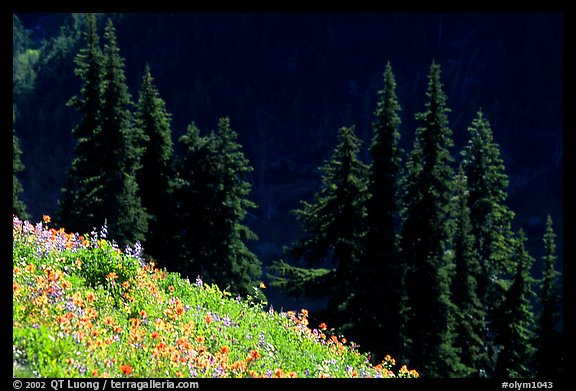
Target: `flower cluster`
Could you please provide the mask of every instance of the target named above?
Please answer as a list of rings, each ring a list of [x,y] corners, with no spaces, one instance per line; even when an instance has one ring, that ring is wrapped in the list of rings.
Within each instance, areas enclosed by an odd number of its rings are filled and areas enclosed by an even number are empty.
[[[13,347],[15,362],[30,366],[35,375],[47,377],[352,377],[417,377],[417,373],[404,367],[394,374],[394,360],[389,357],[375,367],[343,337],[330,334],[325,323],[314,329],[309,327],[308,312],[276,312],[271,308],[265,310],[260,302],[233,298],[233,294],[204,283],[199,276],[193,283],[175,274],[158,269],[153,262],[144,262],[140,245],[123,252],[106,239],[106,228],[93,232],[88,238],[49,228],[50,218],[46,215],[43,222],[35,225],[13,218]]]

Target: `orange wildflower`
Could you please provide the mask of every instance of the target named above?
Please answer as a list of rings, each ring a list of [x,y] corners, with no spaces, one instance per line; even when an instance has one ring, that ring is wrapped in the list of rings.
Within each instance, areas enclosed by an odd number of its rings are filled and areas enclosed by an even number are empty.
[[[325,330],[327,329],[327,325],[323,322],[319,325],[320,330]]]
[[[95,369],[91,371],[91,376],[93,377],[97,377],[98,375],[98,371],[99,370]]]
[[[128,375],[132,373],[133,372],[133,368],[130,365],[124,364],[120,366],[120,369],[124,375]]]
[[[266,286],[264,282],[260,282],[259,287],[262,289],[266,289]]]
[[[207,314],[209,315],[206,315],[205,320],[208,324],[212,323],[213,321],[213,316],[212,318],[211,314]]]
[[[51,221],[51,217],[48,215],[43,215],[43,221],[46,223],[50,223]]]
[[[106,279],[114,281],[112,280],[114,280],[118,278],[118,275],[114,272],[109,273],[106,277]]]
[[[304,317],[308,317],[308,310],[304,309],[301,309],[301,313]]]
[[[258,351],[256,350],[251,350],[249,354],[246,359],[246,360],[248,363],[261,357]]]
[[[87,300],[91,302],[94,302],[96,299],[96,295],[92,292],[88,292],[86,295]]]
[[[220,353],[226,355],[230,353],[230,349],[225,345],[220,349]]]
[[[155,331],[156,332],[153,332],[150,336],[152,337],[150,338],[157,339],[159,338],[159,333]]]
[[[205,340],[203,336],[200,335],[196,337],[196,341],[198,341],[200,343],[204,343]]]
[[[104,319],[104,324],[108,325],[109,326],[115,325],[114,324],[114,318],[110,316],[109,316]]]
[[[172,285],[168,287],[170,288],[168,288],[170,292],[172,292],[176,289],[172,286]]]
[[[280,368],[276,368],[274,371],[274,376],[280,378],[284,377],[284,371]]]

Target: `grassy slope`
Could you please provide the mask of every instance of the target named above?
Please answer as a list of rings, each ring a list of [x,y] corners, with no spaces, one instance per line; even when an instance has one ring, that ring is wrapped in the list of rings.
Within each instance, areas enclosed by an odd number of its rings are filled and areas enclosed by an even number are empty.
[[[152,262],[146,264],[130,251],[123,253],[96,233],[86,238],[49,228],[44,224],[32,225],[14,218],[13,227],[13,318],[13,376],[70,377],[308,377],[411,377],[418,374],[405,368],[396,369],[392,358],[374,367],[342,337],[332,336],[329,332],[308,327],[307,310],[280,312],[264,309],[262,304],[249,297],[244,299],[203,283],[200,279],[190,282],[176,274],[157,269]]]

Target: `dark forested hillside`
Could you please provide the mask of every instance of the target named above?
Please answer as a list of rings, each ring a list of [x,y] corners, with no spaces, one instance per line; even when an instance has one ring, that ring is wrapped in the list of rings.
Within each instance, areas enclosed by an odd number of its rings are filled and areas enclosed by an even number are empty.
[[[227,115],[254,170],[251,174],[252,190],[250,197],[260,206],[249,214],[246,222],[261,239],[251,245],[265,266],[282,255],[282,248],[302,234],[290,210],[300,207],[300,200],[310,200],[321,182],[318,168],[335,147],[339,127],[356,125],[356,134],[365,141],[359,157],[367,161],[372,118],[386,62],[390,61],[395,71],[398,100],[401,106],[401,147],[411,149],[417,124],[413,117],[424,105],[427,69],[434,59],[441,67],[456,152],[467,142],[467,128],[480,107],[489,120],[509,177],[508,206],[517,213],[513,225],[524,228],[528,237],[527,248],[538,261],[543,253],[541,241],[548,212],[553,218],[561,249],[563,228],[562,207],[563,149],[562,75],[563,21],[559,14],[130,14],[96,15],[101,34],[108,15],[115,24],[119,50],[125,59],[126,83],[135,98],[148,62],[157,88],[172,118],[173,141],[178,140],[192,120],[205,132],[215,129],[218,119]],[[14,16],[14,131],[20,142],[25,170],[18,175],[24,190],[21,197],[32,217],[56,213],[66,173],[74,156],[74,140],[71,132],[78,121],[78,112],[65,104],[80,88],[80,79],[74,75],[74,61],[86,23],[80,14],[21,14]]]

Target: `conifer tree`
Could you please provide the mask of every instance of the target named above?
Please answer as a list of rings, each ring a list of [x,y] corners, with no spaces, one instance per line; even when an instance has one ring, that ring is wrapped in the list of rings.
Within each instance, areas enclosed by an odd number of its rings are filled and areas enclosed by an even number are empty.
[[[101,212],[103,200],[99,195],[102,184],[99,179],[102,174],[97,160],[103,153],[102,147],[97,144],[97,136],[101,130],[101,119],[103,59],[98,37],[95,14],[87,14],[87,31],[83,33],[86,44],[75,57],[76,68],[74,73],[81,78],[83,84],[80,91],[80,96],[73,96],[67,104],[73,107],[81,114],[80,123],[73,129],[72,134],[76,140],[75,157],[68,172],[62,200],[60,204],[59,216],[60,224],[72,231],[87,233],[94,227],[100,226],[105,222]]]
[[[28,219],[29,217],[24,202],[20,199],[20,195],[24,190],[22,185],[17,177],[18,173],[23,171],[25,167],[21,161],[21,156],[22,152],[20,148],[19,141],[13,130],[13,211],[12,213],[17,216],[21,219]]]
[[[457,352],[453,347],[454,337],[454,315],[453,306],[450,300],[450,271],[452,267],[450,259],[446,254],[450,244],[450,214],[453,185],[453,171],[450,164],[453,160],[449,150],[453,145],[452,132],[448,126],[448,109],[440,77],[440,65],[432,63],[429,75],[426,110],[415,115],[422,125],[417,128],[414,146],[407,163],[408,172],[406,177],[404,203],[406,211],[401,232],[401,245],[403,256],[407,266],[406,279],[409,313],[406,329],[411,345],[410,353],[411,365],[428,377],[459,376],[463,367],[459,362]]]
[[[398,227],[400,220],[400,156],[402,152],[398,145],[400,139],[399,126],[401,122],[399,115],[400,108],[396,94],[396,83],[390,63],[387,63],[383,77],[384,85],[378,93],[380,98],[375,113],[376,120],[372,125],[373,134],[370,150],[372,161],[368,172],[366,210],[366,227],[365,252],[359,260],[355,275],[358,285],[348,306],[347,316],[351,325],[346,334],[371,351],[400,358],[405,349],[404,320],[406,315],[405,276],[405,266],[400,255],[398,239]]]
[[[538,334],[537,347],[538,349],[535,362],[538,376],[547,377],[559,374],[562,369],[562,352],[557,325],[560,319],[560,304],[559,299],[561,295],[559,291],[558,279],[560,274],[556,269],[556,244],[552,218],[548,214],[546,224],[546,230],[543,239],[545,252],[542,258],[544,267],[542,281],[541,279],[540,300],[542,307],[540,315],[538,319]]]
[[[171,137],[171,115],[166,111],[165,104],[154,84],[148,63],[146,65],[141,86],[135,119],[137,128],[141,129],[146,138],[144,146],[144,151],[141,162],[142,166],[138,173],[138,181],[142,203],[147,212],[149,229],[146,239],[146,252],[158,260],[164,258],[163,254],[168,239],[168,234],[171,230],[171,220],[173,183],[175,165],[173,144]]]
[[[365,180],[367,166],[357,158],[361,142],[355,134],[355,127],[340,127],[338,134],[338,143],[334,150],[331,159],[326,161],[320,169],[322,173],[322,183],[320,191],[315,194],[313,202],[303,201],[302,208],[294,211],[307,236],[287,248],[287,253],[297,261],[302,260],[306,262],[307,268],[298,267],[282,262],[274,262],[271,272],[275,285],[282,287],[292,294],[316,294],[330,297],[328,312],[334,317],[328,321],[340,323],[346,321],[346,317],[339,316],[344,309],[340,307],[348,300],[355,287],[355,274],[358,260],[361,254],[364,214],[363,200],[366,191]],[[321,269],[309,269],[315,265]]]
[[[452,300],[457,309],[456,314],[456,335],[455,346],[460,349],[460,360],[467,368],[466,372],[473,377],[485,377],[488,363],[488,356],[483,337],[485,329],[485,314],[483,306],[477,295],[477,283],[476,278],[480,273],[480,262],[475,247],[475,243],[470,224],[470,211],[468,205],[468,191],[466,178],[460,165],[460,169],[456,179],[455,216],[453,247],[455,270],[452,286]]]
[[[141,129],[135,126],[130,109],[132,105],[131,97],[125,82],[124,67],[124,60],[120,55],[115,31],[112,21],[108,19],[105,29],[105,34],[103,84],[103,99],[100,114],[101,131],[95,135],[96,143],[102,147],[102,154],[96,158],[102,174],[99,179],[102,184],[98,197],[103,200],[102,217],[107,219],[110,235],[122,245],[144,240],[147,229],[147,215],[142,203],[136,178],[137,172],[141,167],[141,157],[144,150],[143,146],[147,138]]]
[[[535,337],[534,333],[535,319],[531,302],[535,294],[532,287],[535,280],[529,275],[533,264],[533,259],[525,249],[526,238],[524,232],[520,230],[515,240],[511,260],[515,263],[516,268],[511,285],[506,292],[504,301],[498,310],[497,327],[500,332],[497,337],[497,341],[501,347],[498,357],[495,372],[495,377],[528,377],[533,375],[533,361]]]
[[[468,130],[471,137],[461,153],[463,157],[462,166],[468,182],[469,195],[470,221],[473,235],[475,239],[475,250],[478,254],[481,267],[480,272],[476,277],[478,285],[478,296],[481,301],[486,312],[486,327],[484,333],[484,339],[489,351],[489,357],[490,363],[487,369],[489,376],[495,363],[497,347],[494,342],[494,338],[498,331],[494,326],[494,315],[504,298],[506,281],[514,271],[514,267],[510,262],[510,249],[513,248],[511,225],[514,214],[505,204],[507,192],[508,181],[503,161],[500,157],[499,145],[494,142],[491,127],[480,109]]]
[[[175,194],[181,226],[182,258],[179,267],[187,275],[201,275],[206,281],[216,283],[225,289],[241,294],[262,295],[258,291],[254,291],[261,275],[260,262],[244,243],[248,240],[254,240],[258,238],[243,222],[248,210],[257,206],[246,197],[250,191],[250,185],[246,178],[252,168],[241,150],[241,145],[236,141],[237,133],[233,131],[227,118],[219,119],[217,131],[203,137],[195,125],[191,124],[184,135],[180,139],[184,154],[181,166],[181,177]]]

